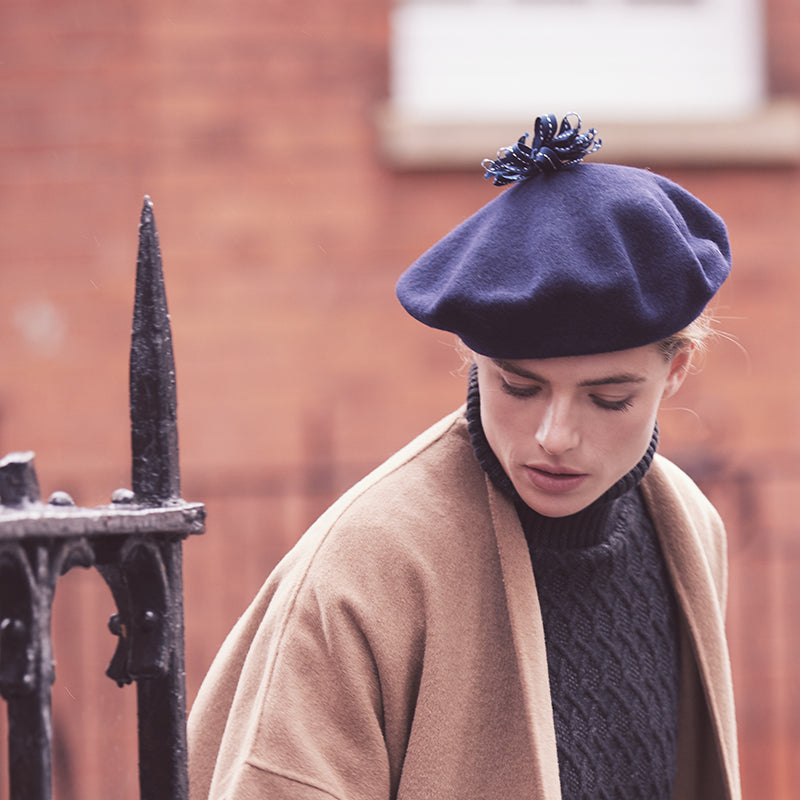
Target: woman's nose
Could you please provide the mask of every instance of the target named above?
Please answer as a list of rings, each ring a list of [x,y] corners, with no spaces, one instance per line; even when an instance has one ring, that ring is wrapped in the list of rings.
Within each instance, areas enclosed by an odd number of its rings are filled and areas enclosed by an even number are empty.
[[[536,432],[536,439],[538,443],[547,454],[555,456],[565,453],[572,449],[578,444],[579,438],[578,430],[567,402],[552,401],[547,407]]]

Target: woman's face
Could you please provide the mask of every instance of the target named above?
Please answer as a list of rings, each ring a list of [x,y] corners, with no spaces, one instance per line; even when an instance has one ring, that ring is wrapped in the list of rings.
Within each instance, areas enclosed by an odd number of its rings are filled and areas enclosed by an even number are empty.
[[[683,380],[692,353],[682,349],[668,362],[655,344],[639,348],[595,355],[544,359],[501,360],[475,354],[481,397],[481,417],[487,440],[524,502],[544,516],[559,517],[575,513],[592,503],[636,465],[649,446],[660,401],[676,392]]]

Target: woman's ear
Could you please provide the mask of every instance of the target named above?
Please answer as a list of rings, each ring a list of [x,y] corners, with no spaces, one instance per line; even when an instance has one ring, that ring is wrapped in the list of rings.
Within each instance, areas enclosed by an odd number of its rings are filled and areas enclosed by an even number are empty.
[[[673,396],[681,386],[685,379],[690,367],[693,355],[694,348],[694,344],[689,344],[680,348],[672,358],[669,366],[669,370],[662,395],[662,400]]]

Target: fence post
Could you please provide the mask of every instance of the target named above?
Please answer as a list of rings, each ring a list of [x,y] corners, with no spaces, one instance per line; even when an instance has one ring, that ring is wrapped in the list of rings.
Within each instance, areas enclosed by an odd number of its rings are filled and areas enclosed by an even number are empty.
[[[139,779],[141,800],[184,800],[188,797],[182,569],[182,540],[190,535],[204,532],[205,512],[203,504],[183,502],[180,495],[174,358],[158,238],[151,201],[146,196],[141,216],[130,364],[130,404],[132,456],[132,490],[115,490],[110,506],[78,508],[64,492],[55,492],[46,504],[41,501],[31,452],[10,454],[0,462],[0,694],[8,703],[10,800],[50,800],[52,793],[50,689],[54,676],[50,623],[53,597],[58,577],[74,566],[95,566],[110,588],[117,609],[108,626],[119,639],[106,674],[122,686],[136,681],[139,736]]]

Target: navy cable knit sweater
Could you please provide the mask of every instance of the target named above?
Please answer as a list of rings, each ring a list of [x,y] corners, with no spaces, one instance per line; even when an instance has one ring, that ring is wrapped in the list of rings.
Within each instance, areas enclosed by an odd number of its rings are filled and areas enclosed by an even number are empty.
[[[469,383],[467,417],[475,455],[495,485],[515,502],[529,547],[544,627],[563,800],[635,799],[668,800],[673,786],[676,761],[678,701],[680,678],[677,608],[656,534],[637,487],[653,460],[657,442],[657,430],[642,460],[603,496],[579,513],[561,518],[545,518],[524,504],[486,441],[480,418],[480,402],[476,371],[473,367]]]

